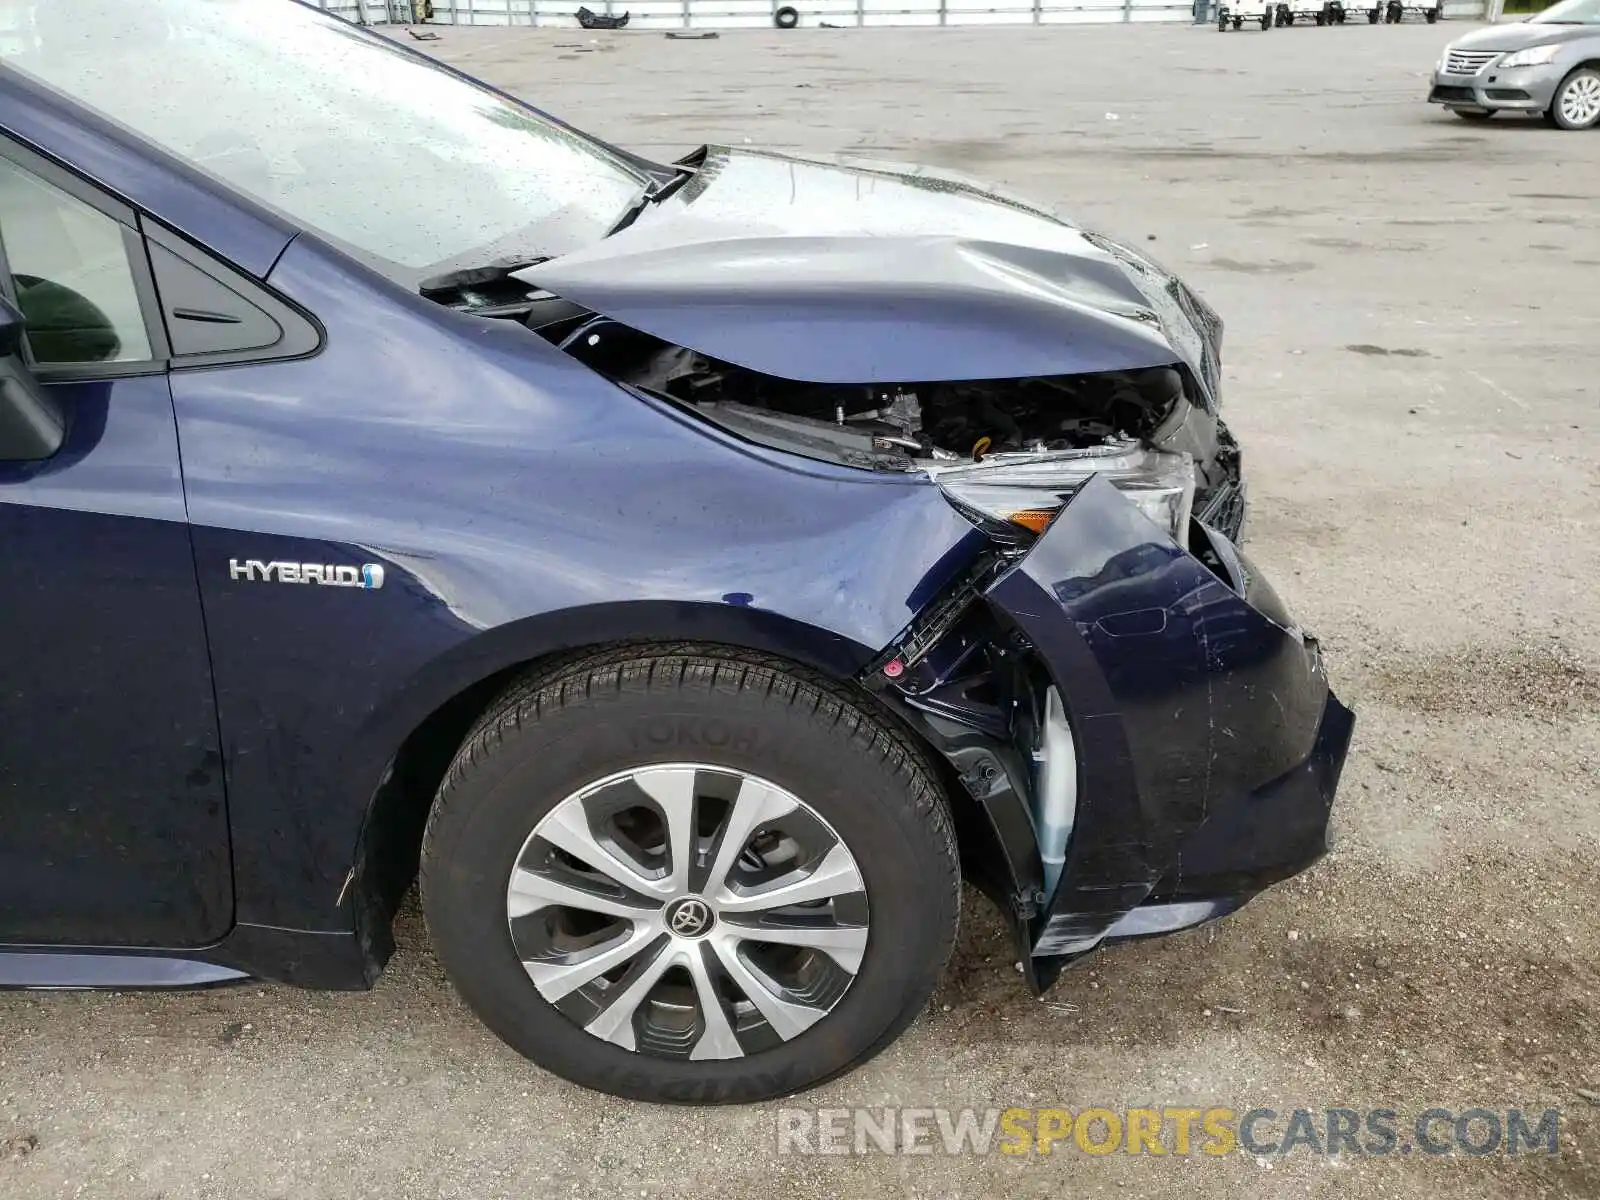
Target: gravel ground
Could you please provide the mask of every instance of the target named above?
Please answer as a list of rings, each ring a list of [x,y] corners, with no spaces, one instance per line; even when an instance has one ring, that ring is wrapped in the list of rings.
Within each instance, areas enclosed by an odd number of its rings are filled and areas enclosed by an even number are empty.
[[[1600,1113],[1577,1090],[1600,1090],[1600,598],[1593,541],[1600,532],[1600,227],[1594,218],[1600,135],[1563,134],[1520,120],[1470,126],[1423,104],[1424,73],[1461,25],[1242,32],[1156,27],[997,31],[796,31],[673,43],[656,35],[447,29],[429,49],[614,140],[662,157],[712,139],[926,160],[1002,181],[1141,245],[1183,272],[1228,318],[1227,416],[1244,441],[1256,504],[1251,551],[1327,647],[1336,684],[1361,717],[1336,816],[1337,849],[1312,871],[1210,929],[1107,952],[1066,975],[1044,1005],[1024,994],[998,921],[975,897],[945,986],[908,1036],[867,1068],[806,1098],[805,1104],[1362,1106],[1563,1109],[1558,1157],[1215,1158],[777,1156],[773,1106],[711,1111],[646,1108],[583,1092],[536,1071],[478,1028],[440,975],[414,910],[401,919],[399,954],[372,995],[317,995],[269,985],[191,994],[0,996],[0,1194],[12,1197],[656,1196],[1079,1195],[1502,1197],[1600,1195]]]

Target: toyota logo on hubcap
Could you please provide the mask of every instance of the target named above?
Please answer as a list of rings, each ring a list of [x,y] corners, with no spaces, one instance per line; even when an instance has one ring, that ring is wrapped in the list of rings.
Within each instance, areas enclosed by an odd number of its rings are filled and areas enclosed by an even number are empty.
[[[677,902],[667,913],[667,924],[673,934],[686,938],[698,938],[708,932],[714,923],[715,918],[708,904],[697,897],[688,897]]]

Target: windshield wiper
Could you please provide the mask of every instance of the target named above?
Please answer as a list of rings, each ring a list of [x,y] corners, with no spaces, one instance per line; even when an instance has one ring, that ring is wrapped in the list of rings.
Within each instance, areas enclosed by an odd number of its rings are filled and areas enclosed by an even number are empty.
[[[664,179],[655,176],[649,180],[630,203],[620,218],[607,232],[606,236],[611,236],[627,228],[650,206],[666,199],[697,173],[693,169],[680,167],[672,178]]]
[[[486,264],[460,268],[424,279],[417,285],[423,297],[435,300],[448,300],[452,295],[465,297],[470,293],[504,283],[517,271],[549,261],[551,256],[510,255]],[[525,284],[517,283],[517,288],[524,292],[528,289]]]
[[[486,317],[515,317],[531,310],[534,291],[527,283],[512,278],[516,271],[550,261],[550,256],[510,255],[486,264],[460,268],[427,278],[419,283],[418,290],[423,297],[450,308]]]

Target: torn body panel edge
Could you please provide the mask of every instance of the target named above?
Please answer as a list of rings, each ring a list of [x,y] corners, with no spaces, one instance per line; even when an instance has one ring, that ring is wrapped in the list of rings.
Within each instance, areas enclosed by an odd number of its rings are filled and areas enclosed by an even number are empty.
[[[1267,886],[1303,869],[1325,851],[1329,814],[1354,719],[1329,691],[1315,640],[1293,623],[1270,588],[1234,548],[1197,523],[1188,553],[1146,519],[1108,482],[1086,484],[1027,553],[985,560],[866,671],[865,681],[888,694],[946,760],[985,816],[999,852],[985,887],[1004,901],[1032,987],[1049,986],[1065,964],[1106,942],[1170,932],[1230,913]],[[1038,831],[1052,827],[1040,789],[1047,778],[1048,694],[1052,687],[1062,696],[1076,754],[1075,804],[1066,846],[1040,846]],[[1059,884],[1045,890],[1045,858],[1065,854]]]

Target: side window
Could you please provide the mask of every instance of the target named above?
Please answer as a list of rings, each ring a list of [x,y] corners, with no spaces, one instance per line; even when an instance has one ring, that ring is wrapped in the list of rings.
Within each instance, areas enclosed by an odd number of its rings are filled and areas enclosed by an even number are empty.
[[[149,361],[153,354],[129,257],[130,233],[113,218],[6,159],[0,158],[0,244],[9,267],[16,301],[27,321],[29,347],[35,364],[48,367]]]

